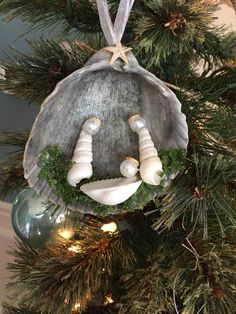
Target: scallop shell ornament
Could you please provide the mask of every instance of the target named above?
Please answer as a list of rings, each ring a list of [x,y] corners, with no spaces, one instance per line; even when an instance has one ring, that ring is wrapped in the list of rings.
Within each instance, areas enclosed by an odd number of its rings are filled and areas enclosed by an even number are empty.
[[[121,0],[114,26],[110,17],[106,0],[96,0],[102,28],[109,47],[100,50],[86,63],[84,67],[76,71],[60,82],[52,93],[44,102],[32,130],[26,147],[24,159],[24,167],[25,177],[33,188],[45,198],[56,204],[64,204],[63,200],[49,186],[47,182],[39,179],[40,168],[38,162],[40,155],[44,149],[51,145],[57,145],[69,158],[73,158],[81,133],[86,131],[82,127],[90,117],[96,117],[102,122],[98,133],[92,136],[92,144],[88,141],[89,152],[92,146],[92,157],[88,163],[88,178],[91,174],[90,162],[92,166],[92,174],[100,183],[95,185],[96,193],[109,196],[109,191],[113,193],[117,185],[118,191],[125,189],[138,194],[139,179],[136,174],[135,166],[128,163],[122,164],[126,156],[130,156],[135,159],[140,161],[139,146],[139,140],[136,133],[131,129],[127,120],[138,113],[145,121],[153,143],[157,151],[175,149],[187,149],[188,139],[188,129],[185,116],[181,111],[181,105],[175,94],[158,78],[140,66],[130,48],[122,47],[121,41],[134,0]],[[76,204],[70,205],[71,209],[81,211],[85,213],[95,213],[94,208],[79,199]],[[90,186],[81,180],[81,184],[92,194]],[[134,177],[125,174],[132,169]],[[126,177],[121,178],[120,166]],[[107,178],[115,179],[106,183]]]

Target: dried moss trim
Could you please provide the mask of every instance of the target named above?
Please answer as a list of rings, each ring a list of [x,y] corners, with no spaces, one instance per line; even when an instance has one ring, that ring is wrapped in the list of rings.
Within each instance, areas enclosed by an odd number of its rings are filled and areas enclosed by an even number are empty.
[[[61,197],[66,204],[71,205],[78,201],[83,202],[91,206],[98,215],[104,216],[124,211],[131,211],[140,210],[152,200],[157,196],[155,195],[162,193],[164,188],[161,185],[155,186],[148,185],[143,182],[137,192],[125,202],[116,206],[108,206],[100,204],[94,201],[78,189],[80,188],[79,184],[76,188],[69,185],[67,181],[67,175],[73,163],[62,151],[57,145],[53,145],[47,147],[41,154],[39,160],[39,166],[41,169],[39,176],[40,180],[46,180],[57,196]],[[178,172],[182,168],[184,155],[183,151],[177,150],[173,150],[160,152],[160,157],[163,163],[163,173],[167,175]],[[89,181],[95,181],[96,177],[92,177]],[[87,181],[84,179],[83,184]]]
[[[184,167],[185,153],[186,152],[182,149],[175,149],[171,150],[165,151],[160,151],[159,156],[162,162],[163,167],[163,171],[165,175],[169,175],[177,173]]]
[[[71,204],[75,202],[78,198],[77,193],[77,189],[69,185],[67,181],[67,174],[73,164],[65,155],[58,146],[54,145],[45,149],[41,154],[39,160],[39,165],[41,169],[39,175],[39,179],[47,181],[50,187],[54,190],[55,194],[61,197],[66,204]]]

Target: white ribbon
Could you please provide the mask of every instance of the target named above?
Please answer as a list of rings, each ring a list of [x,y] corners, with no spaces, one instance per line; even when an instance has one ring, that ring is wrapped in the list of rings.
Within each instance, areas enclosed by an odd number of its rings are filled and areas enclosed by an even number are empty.
[[[95,0],[97,1],[97,5],[100,21],[101,26],[105,37],[109,45],[114,45],[119,42],[121,42],[130,13],[135,0],[121,0],[118,10],[114,25],[113,24],[110,15],[108,5],[106,0]]]

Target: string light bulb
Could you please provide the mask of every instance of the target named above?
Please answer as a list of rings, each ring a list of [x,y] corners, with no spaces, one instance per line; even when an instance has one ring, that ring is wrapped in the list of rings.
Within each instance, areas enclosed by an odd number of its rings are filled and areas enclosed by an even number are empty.
[[[80,303],[78,303],[74,305],[74,310],[76,310],[80,309],[81,306]]]
[[[72,312],[72,314],[76,314],[80,313],[81,309],[81,305],[77,300],[77,303],[73,306],[71,314]],[[66,298],[64,301],[65,306],[66,305],[69,305],[69,299]]]
[[[113,300],[111,295],[107,295],[106,297],[105,295],[104,305],[106,305],[114,303],[114,300]]]
[[[82,251],[82,249],[80,245],[73,245],[69,247],[68,246],[68,251],[74,252],[75,253],[81,253]]]
[[[71,229],[59,229],[58,232],[59,236],[61,236],[63,238],[67,240],[71,239],[74,235],[76,233]]]
[[[101,230],[104,232],[115,233],[117,230],[117,224],[114,222],[110,222],[112,223],[104,224],[101,228]]]
[[[76,314],[80,313],[81,308],[81,304],[80,303],[76,303],[73,308],[72,310],[72,314]]]

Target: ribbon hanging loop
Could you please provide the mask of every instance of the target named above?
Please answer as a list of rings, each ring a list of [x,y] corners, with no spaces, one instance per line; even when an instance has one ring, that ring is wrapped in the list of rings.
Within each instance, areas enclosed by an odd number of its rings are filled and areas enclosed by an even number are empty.
[[[111,19],[107,2],[107,0],[96,0],[100,21],[101,26],[105,37],[109,45],[114,45],[120,42],[123,36],[128,19],[133,5],[135,0],[121,0],[118,10],[114,25],[113,24]]]

